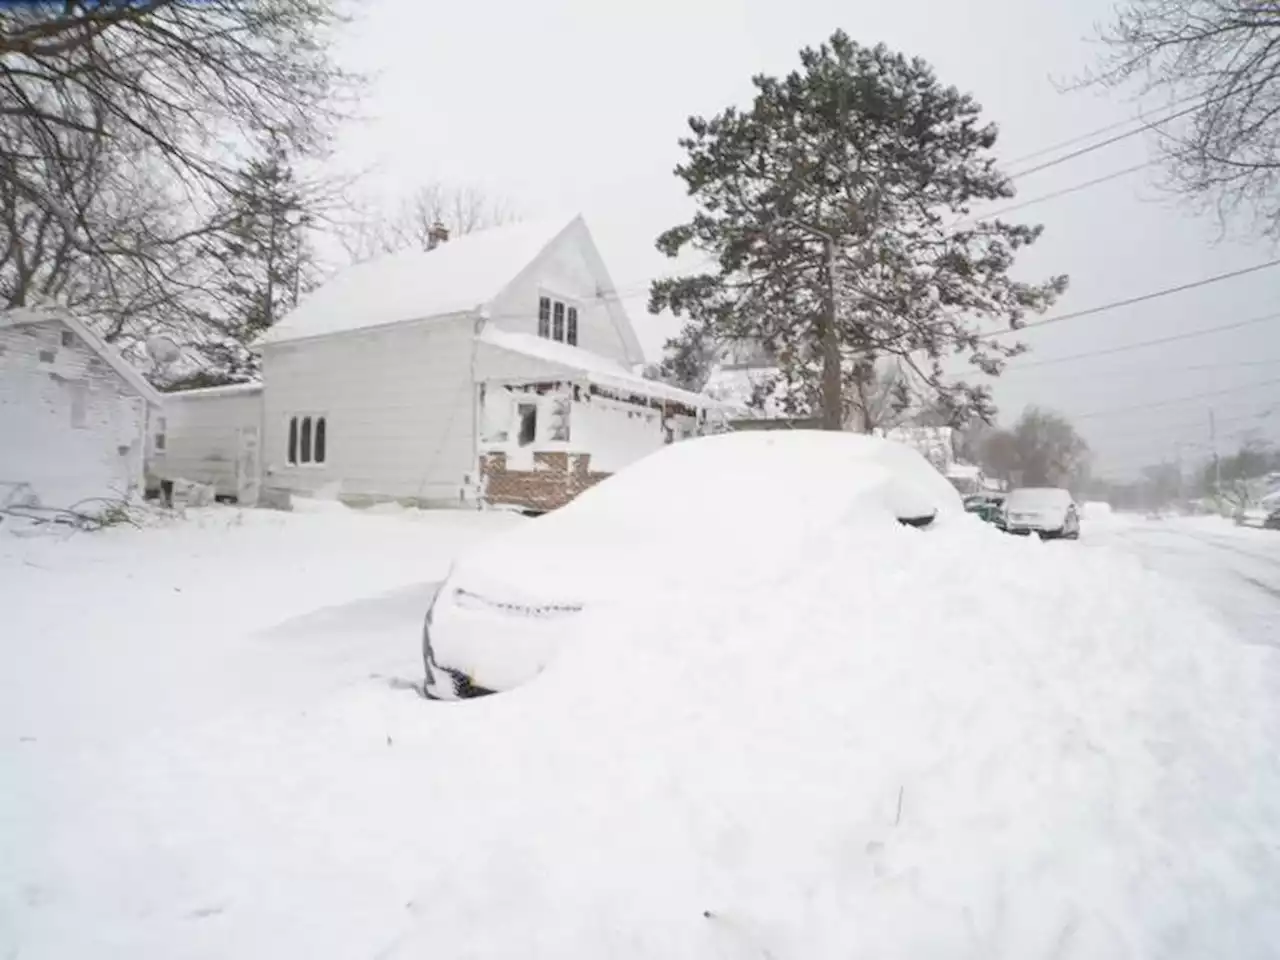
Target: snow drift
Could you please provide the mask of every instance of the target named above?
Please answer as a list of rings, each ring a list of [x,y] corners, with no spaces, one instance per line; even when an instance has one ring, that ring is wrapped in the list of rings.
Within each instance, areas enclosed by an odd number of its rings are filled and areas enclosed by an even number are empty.
[[[365,678],[357,658],[346,686],[322,685],[312,698],[232,711],[67,758],[17,810],[35,810],[0,861],[0,939],[25,956],[623,958],[1131,958],[1271,957],[1280,938],[1280,740],[1264,684],[1274,680],[1274,653],[1245,646],[1131,559],[1107,548],[1010,539],[967,516],[930,530],[870,524],[831,528],[742,590],[727,585],[635,600],[598,615],[536,681],[504,695],[463,703],[428,703]],[[36,744],[11,771],[31,778],[40,758]],[[413,663],[416,637],[405,631],[406,662]],[[742,544],[768,559],[768,542]]]

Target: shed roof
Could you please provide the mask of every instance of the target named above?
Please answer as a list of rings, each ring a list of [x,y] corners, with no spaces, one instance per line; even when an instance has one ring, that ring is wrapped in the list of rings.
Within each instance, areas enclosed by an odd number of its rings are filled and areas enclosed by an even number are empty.
[[[429,251],[414,249],[383,256],[348,268],[302,299],[296,308],[265,334],[260,342],[269,344],[474,311],[493,300],[549,245],[581,218],[575,216],[525,222],[487,229],[452,239]]]
[[[0,326],[16,326],[46,323],[61,323],[68,327],[147,402],[156,407],[164,406],[162,396],[115,348],[108,344],[72,313],[62,308],[18,308],[0,312]]]
[[[638,375],[617,362],[580,348],[529,334],[513,333],[486,326],[479,338],[482,350],[506,351],[544,362],[552,372],[581,378],[600,387],[626,393],[666,400],[694,408],[715,409],[726,405],[708,395],[692,392]]]

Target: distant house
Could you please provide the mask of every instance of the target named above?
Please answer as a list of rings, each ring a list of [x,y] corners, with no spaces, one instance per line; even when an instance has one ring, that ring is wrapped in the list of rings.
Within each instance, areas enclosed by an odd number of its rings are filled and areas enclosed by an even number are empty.
[[[0,501],[35,497],[41,505],[96,513],[106,500],[128,500],[142,494],[150,426],[154,422],[158,434],[152,441],[162,446],[161,396],[113,349],[70,313],[49,310],[17,309],[0,313]]]
[[[586,224],[577,218],[517,224],[441,241],[434,249],[405,251],[351,267],[302,300],[261,342],[262,380],[259,397],[262,487],[300,494],[333,493],[352,503],[392,500],[422,505],[503,504],[534,510],[552,509],[620,468],[669,442],[700,432],[716,400],[643,377],[633,371],[643,360],[640,344]],[[229,407],[230,397],[209,394],[195,405],[204,410]]]

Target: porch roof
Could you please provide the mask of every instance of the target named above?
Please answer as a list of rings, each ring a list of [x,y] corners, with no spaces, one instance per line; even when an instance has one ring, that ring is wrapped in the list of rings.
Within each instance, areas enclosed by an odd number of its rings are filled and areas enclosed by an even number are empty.
[[[663,400],[697,409],[719,409],[728,405],[708,395],[689,391],[640,376],[611,360],[577,347],[535,336],[486,328],[478,337],[477,371],[481,379],[523,382],[551,379],[582,380],[605,389]]]

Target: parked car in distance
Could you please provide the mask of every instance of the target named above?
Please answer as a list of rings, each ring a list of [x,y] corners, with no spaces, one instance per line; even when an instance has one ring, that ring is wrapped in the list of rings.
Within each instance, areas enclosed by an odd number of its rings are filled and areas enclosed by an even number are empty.
[[[1037,534],[1043,539],[1055,538],[1078,539],[1080,532],[1079,511],[1069,491],[1061,488],[1034,487],[1017,489],[1010,493],[1005,502],[1004,509],[1005,528],[1007,532],[1019,535]]]
[[[889,530],[922,537],[938,518],[962,515],[961,496],[917,451],[889,440],[844,432],[796,431],[730,433],[673,443],[618,472],[557,510],[505,532],[458,559],[431,601],[423,627],[424,693],[430,699],[465,699],[516,687],[535,677],[552,661],[563,642],[591,612],[624,605],[687,604],[692,597],[722,589],[768,593],[782,572],[801,561],[809,562],[835,527]],[[768,543],[767,557],[752,547]]]
[[[969,496],[964,499],[964,508],[967,512],[977,514],[982,520],[1003,528],[1003,505],[1007,495],[1000,493],[984,493]]]
[[[1266,495],[1256,503],[1243,506],[1237,510],[1234,516],[1235,525],[1265,529],[1280,529],[1280,492]]]

